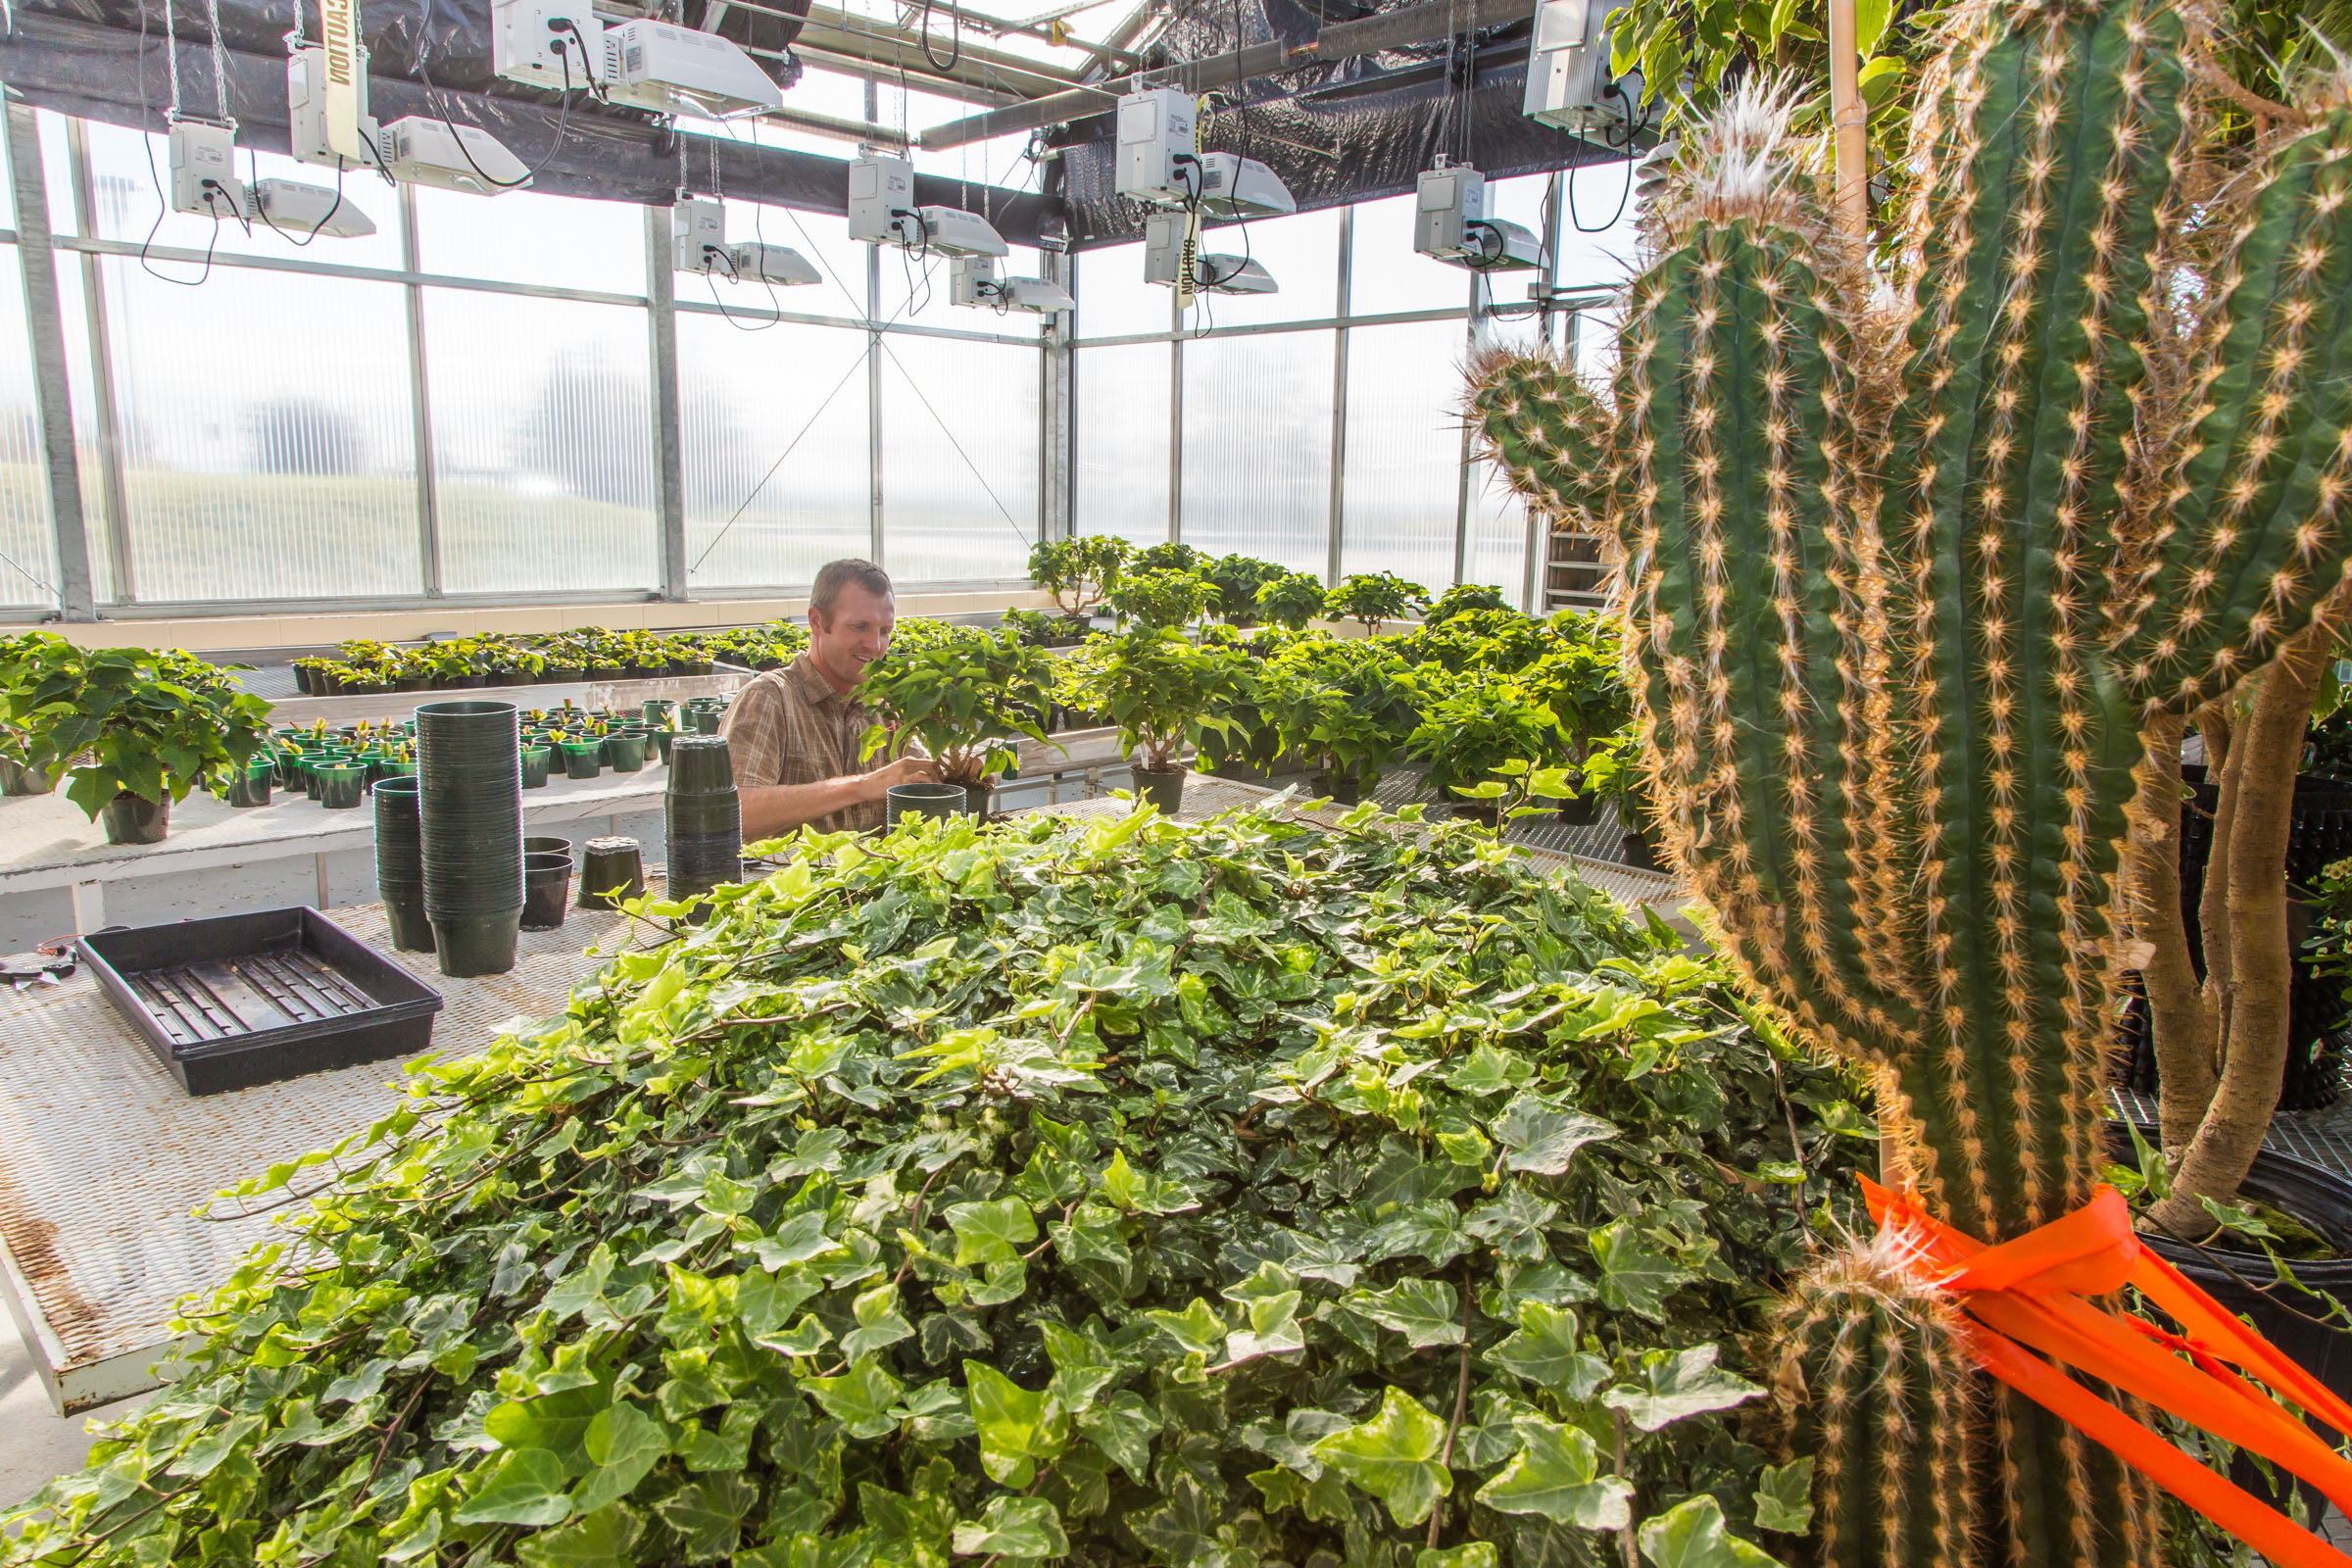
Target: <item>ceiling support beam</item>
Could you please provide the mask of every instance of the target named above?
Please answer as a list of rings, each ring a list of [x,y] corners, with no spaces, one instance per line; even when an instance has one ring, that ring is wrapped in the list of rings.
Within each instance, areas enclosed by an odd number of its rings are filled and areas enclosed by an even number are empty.
[[[1022,104],[932,127],[915,138],[923,150],[936,151],[1105,113],[1114,108],[1121,93],[1141,85],[1174,85],[1193,92],[1228,85],[1310,64],[1334,62],[1440,39],[1455,32],[1481,30],[1527,19],[1532,13],[1532,0],[1429,0],[1422,4],[1355,21],[1324,25],[1312,42],[1293,47],[1274,40],[1229,53],[1056,93]]]

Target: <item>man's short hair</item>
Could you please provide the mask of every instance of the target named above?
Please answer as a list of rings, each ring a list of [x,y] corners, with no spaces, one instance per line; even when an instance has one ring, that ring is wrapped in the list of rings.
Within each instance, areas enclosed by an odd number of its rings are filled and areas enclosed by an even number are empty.
[[[830,625],[836,603],[843,589],[854,585],[877,597],[892,596],[893,588],[889,574],[879,565],[860,559],[843,559],[827,563],[817,572],[809,595],[808,609],[811,615],[822,614]]]

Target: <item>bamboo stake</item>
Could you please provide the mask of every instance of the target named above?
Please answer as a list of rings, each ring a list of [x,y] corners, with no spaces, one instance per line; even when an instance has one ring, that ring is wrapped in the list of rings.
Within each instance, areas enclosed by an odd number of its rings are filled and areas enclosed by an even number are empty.
[[[1867,107],[1859,88],[1859,56],[1856,0],[1829,0],[1829,40],[1831,99],[1837,169],[1837,193],[1839,214],[1850,233],[1858,239],[1866,234],[1869,220],[1868,194]]]

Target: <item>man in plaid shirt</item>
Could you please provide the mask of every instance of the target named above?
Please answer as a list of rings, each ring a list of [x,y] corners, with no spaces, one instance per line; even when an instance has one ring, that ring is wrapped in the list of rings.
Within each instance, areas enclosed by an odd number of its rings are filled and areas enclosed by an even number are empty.
[[[787,667],[759,675],[738,694],[722,723],[741,803],[743,836],[747,842],[787,833],[805,824],[823,832],[879,828],[885,823],[885,794],[893,785],[938,779],[938,767],[914,742],[893,761],[888,747],[869,761],[862,757],[864,737],[873,722],[856,695],[867,666],[885,656],[896,621],[891,581],[881,567],[860,560],[840,560],[825,564],[814,579],[808,608],[809,647]]]

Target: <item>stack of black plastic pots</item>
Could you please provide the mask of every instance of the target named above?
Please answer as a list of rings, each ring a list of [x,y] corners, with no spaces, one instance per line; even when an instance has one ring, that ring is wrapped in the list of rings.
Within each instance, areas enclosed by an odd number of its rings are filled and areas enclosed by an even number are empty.
[[[719,885],[742,879],[740,802],[733,778],[727,739],[719,735],[680,734],[672,741],[669,773],[665,793],[666,836],[666,894],[673,900],[695,900]],[[707,913],[707,906],[697,907],[694,917],[699,921]]]
[[[373,792],[378,890],[386,910],[391,940],[399,951],[433,952],[434,940],[425,909],[420,835],[418,779],[412,777],[392,777],[379,780]]]
[[[524,899],[518,717],[514,705],[480,699],[423,704],[416,711],[424,903],[441,972],[456,977],[501,973],[513,969]]]

